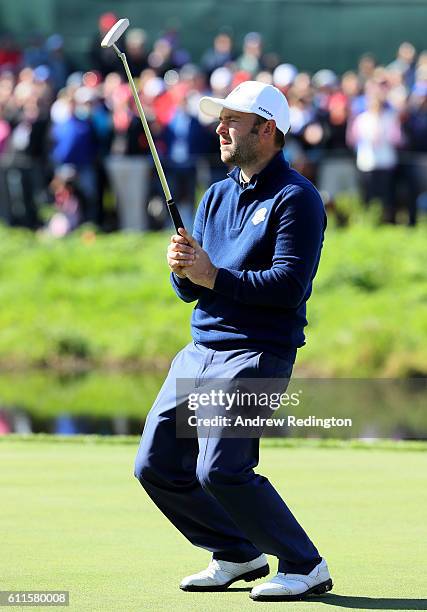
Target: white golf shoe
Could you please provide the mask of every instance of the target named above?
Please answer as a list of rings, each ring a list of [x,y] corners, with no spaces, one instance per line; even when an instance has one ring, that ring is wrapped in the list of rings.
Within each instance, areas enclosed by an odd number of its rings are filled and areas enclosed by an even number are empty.
[[[325,558],[307,575],[286,573],[279,573],[273,578],[267,582],[254,587],[250,594],[251,599],[258,601],[286,601],[303,599],[308,595],[313,594],[317,595],[322,594],[331,590],[333,586]]]
[[[213,559],[209,564],[208,568],[196,574],[185,577],[180,584],[180,588],[185,591],[221,591],[225,590],[233,583],[239,580],[243,580],[249,582],[267,576],[269,572],[269,567],[266,555],[262,554],[258,557],[248,562],[240,563],[236,563]]]

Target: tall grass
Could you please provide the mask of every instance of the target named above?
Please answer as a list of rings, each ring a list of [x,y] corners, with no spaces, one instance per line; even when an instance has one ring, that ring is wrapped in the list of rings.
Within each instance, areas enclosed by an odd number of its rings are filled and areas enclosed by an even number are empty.
[[[123,368],[164,367],[175,352],[190,339],[189,319],[192,307],[179,301],[170,287],[165,254],[168,233],[97,235],[85,228],[65,239],[56,241],[22,230],[0,228],[0,272],[1,294],[0,323],[0,361],[2,368],[18,369],[45,366],[67,369],[82,366]],[[317,375],[366,376],[402,376],[427,374],[427,276],[426,269],[427,243],[425,225],[414,229],[403,227],[374,227],[369,223],[357,223],[348,229],[328,229],[321,264],[308,307],[307,345],[300,351],[298,362],[302,368]]]

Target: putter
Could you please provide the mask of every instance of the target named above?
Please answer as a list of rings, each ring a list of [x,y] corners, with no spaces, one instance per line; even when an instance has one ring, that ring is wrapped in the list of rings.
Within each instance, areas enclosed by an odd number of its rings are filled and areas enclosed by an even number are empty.
[[[152,136],[136,88],[133,78],[130,71],[125,53],[121,51],[115,44],[129,26],[129,20],[126,18],[119,20],[106,34],[101,43],[101,47],[107,48],[112,47],[122,62],[129,82],[142,124],[163,190],[165,196],[167,207],[177,232],[179,227],[184,228],[180,214],[173,200]]]

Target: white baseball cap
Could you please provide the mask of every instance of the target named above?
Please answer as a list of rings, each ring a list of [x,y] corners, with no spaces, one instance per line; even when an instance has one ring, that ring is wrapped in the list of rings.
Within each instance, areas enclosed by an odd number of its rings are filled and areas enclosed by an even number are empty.
[[[274,70],[273,75],[273,82],[275,86],[282,87],[286,87],[292,84],[297,76],[298,72],[297,68],[293,65],[288,63],[278,65]]]
[[[221,99],[212,97],[202,97],[200,100],[200,110],[209,116],[219,118],[221,112],[223,108],[240,112],[250,113],[254,113],[268,119],[274,120],[278,129],[285,135],[288,131],[290,127],[289,107],[286,98],[281,91],[272,85],[256,81],[245,81],[238,85],[225,99]]]

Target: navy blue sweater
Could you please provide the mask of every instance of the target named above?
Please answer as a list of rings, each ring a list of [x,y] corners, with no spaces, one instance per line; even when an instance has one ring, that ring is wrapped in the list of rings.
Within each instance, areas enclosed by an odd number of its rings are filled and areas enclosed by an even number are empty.
[[[252,177],[248,186],[243,189],[239,181],[240,169],[234,168],[227,179],[212,185],[205,194],[197,210],[193,234],[219,270],[213,290],[204,288],[171,274],[171,281],[176,294],[187,303],[198,299],[191,320],[193,340],[215,349],[240,348],[244,347],[281,354],[291,347],[301,347],[305,342],[303,329],[306,324],[306,303],[311,293],[313,279],[317,271],[326,223],[326,216],[320,195],[310,182],[290,167],[280,151],[259,174]]]

